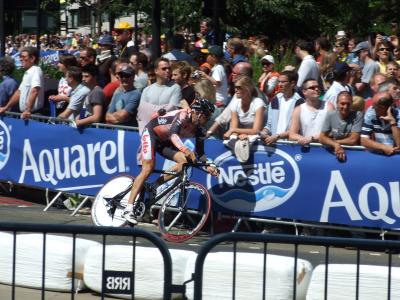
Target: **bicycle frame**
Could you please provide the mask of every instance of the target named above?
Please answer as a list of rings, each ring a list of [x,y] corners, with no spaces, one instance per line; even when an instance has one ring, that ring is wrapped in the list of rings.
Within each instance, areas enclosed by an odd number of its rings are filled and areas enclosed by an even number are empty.
[[[163,183],[165,184],[170,181],[176,179],[173,184],[169,186],[165,189],[158,195],[152,199],[150,198],[148,203],[149,207],[156,203],[171,191],[181,184],[188,181],[187,169],[193,165],[190,164],[183,164],[182,170],[179,172],[171,171],[157,170],[153,170],[153,173],[163,174],[168,175],[172,175],[172,177]],[[131,190],[133,184],[130,184],[127,188],[111,198],[109,198],[113,203],[116,206],[120,208],[125,208],[120,204],[120,200]],[[184,185],[182,185],[180,199],[179,204],[183,196],[185,196],[185,192]]]

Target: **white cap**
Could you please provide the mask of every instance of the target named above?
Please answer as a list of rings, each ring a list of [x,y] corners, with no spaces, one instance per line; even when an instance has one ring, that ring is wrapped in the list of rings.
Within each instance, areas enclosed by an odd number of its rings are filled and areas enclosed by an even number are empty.
[[[346,37],[346,35],[345,31],[341,30],[342,31],[338,31],[336,35],[336,38],[341,38]]]
[[[276,64],[275,63],[274,59],[272,55],[266,55],[262,57],[261,61],[266,60],[272,64]]]

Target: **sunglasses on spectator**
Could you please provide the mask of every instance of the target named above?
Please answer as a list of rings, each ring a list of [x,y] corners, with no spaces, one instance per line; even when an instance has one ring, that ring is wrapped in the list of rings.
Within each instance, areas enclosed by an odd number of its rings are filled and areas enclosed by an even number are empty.
[[[115,34],[118,35],[124,34],[123,33],[127,30],[115,30]]]
[[[379,51],[389,51],[389,48],[379,48]]]
[[[169,67],[165,67],[160,69],[163,71],[170,70],[172,69]]]
[[[133,76],[125,73],[117,73],[117,75],[121,78],[130,78]]]
[[[315,85],[314,86],[310,86],[305,89],[307,90],[311,89],[314,90],[319,90],[319,86]]]
[[[272,64],[271,63],[267,61],[263,61],[261,64],[264,66],[268,66]]]
[[[242,90],[242,86],[238,85],[235,85],[234,87],[235,89]]]

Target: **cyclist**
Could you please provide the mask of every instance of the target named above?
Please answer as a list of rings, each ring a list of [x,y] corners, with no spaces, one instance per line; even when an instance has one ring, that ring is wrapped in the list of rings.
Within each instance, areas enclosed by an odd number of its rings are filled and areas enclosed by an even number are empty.
[[[183,164],[189,162],[195,162],[198,154],[201,160],[205,161],[204,146],[205,130],[203,126],[207,123],[214,110],[214,106],[206,99],[195,99],[189,108],[172,111],[165,113],[159,112],[152,118],[143,131],[141,138],[141,153],[142,169],[139,175],[135,178],[127,205],[123,213],[123,217],[129,222],[133,224],[137,224],[134,212],[134,208],[135,200],[141,191],[145,182],[154,170],[155,164],[155,151],[168,159],[175,161],[177,164],[172,167],[171,170],[177,172],[181,171]],[[181,137],[185,138],[196,137],[196,149],[197,155],[185,146],[182,141]],[[152,193],[156,191],[157,187],[169,179],[169,175],[163,175],[152,186]],[[208,165],[207,172],[214,176],[218,176],[219,172],[217,168]]]

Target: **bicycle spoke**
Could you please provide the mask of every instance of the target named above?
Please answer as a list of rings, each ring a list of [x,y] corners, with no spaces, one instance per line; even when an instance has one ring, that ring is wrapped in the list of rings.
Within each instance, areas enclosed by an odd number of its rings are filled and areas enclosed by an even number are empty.
[[[186,187],[185,199],[181,199],[180,188],[175,189],[164,201],[159,212],[159,225],[162,235],[168,240],[175,242],[181,242],[189,239],[199,231],[204,226],[210,211],[210,198],[207,190],[199,184],[191,182]]]
[[[167,231],[170,231],[171,229],[182,215],[182,212],[179,212],[177,216],[176,214],[176,216],[171,222],[169,226],[167,226]]]

